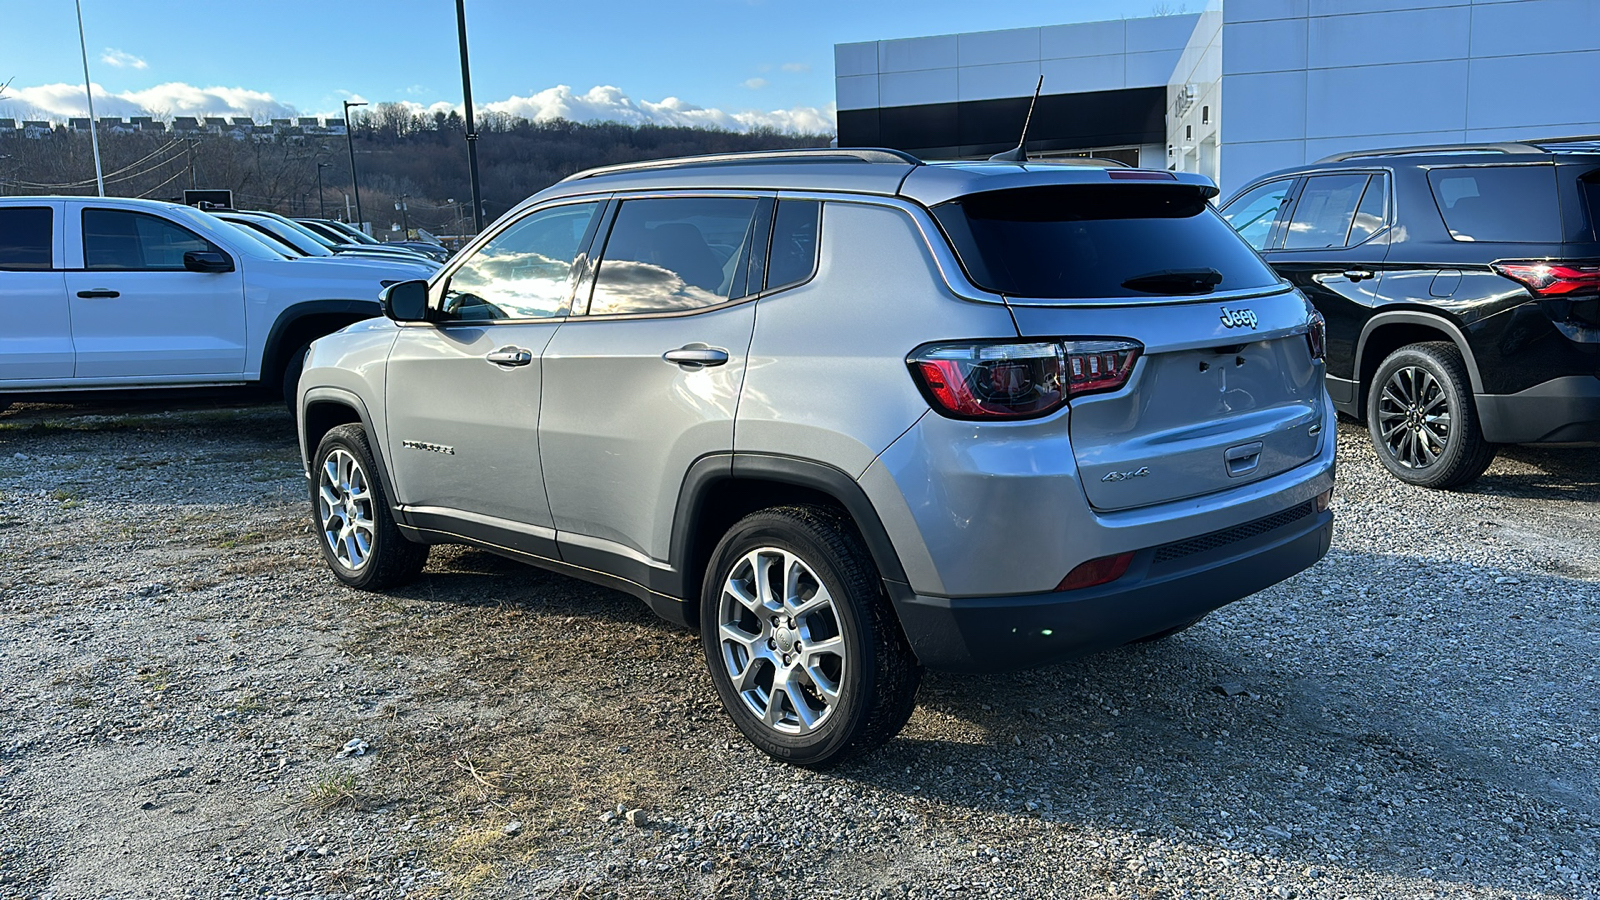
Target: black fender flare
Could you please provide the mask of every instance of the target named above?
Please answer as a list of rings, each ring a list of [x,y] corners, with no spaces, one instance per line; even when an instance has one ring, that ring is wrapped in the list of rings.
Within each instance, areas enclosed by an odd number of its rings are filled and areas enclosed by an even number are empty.
[[[775,454],[734,452],[711,454],[698,459],[685,474],[674,515],[670,549],[670,564],[678,583],[663,586],[664,592],[695,602],[698,598],[688,596],[697,526],[706,497],[713,486],[726,480],[747,480],[779,483],[818,491],[836,500],[853,519],[872,556],[881,578],[890,582],[906,582],[906,576],[898,555],[878,514],[860,484],[846,472],[830,465],[806,459]]]
[[[269,376],[269,365],[275,362],[281,354],[293,349],[280,346],[296,321],[315,315],[341,315],[351,317],[352,322],[383,315],[379,301],[375,298],[371,300],[329,299],[304,301],[292,304],[280,311],[269,330],[263,349],[260,363],[261,379]]]
[[[1358,380],[1363,369],[1364,356],[1368,339],[1373,332],[1388,324],[1410,324],[1431,327],[1447,334],[1460,351],[1467,367],[1471,389],[1474,394],[1483,392],[1481,376],[1473,353],[1464,333],[1458,325],[1446,317],[1437,314],[1413,310],[1397,310],[1377,313],[1367,321],[1358,340],[1355,356],[1355,374]]]
[[[372,451],[376,468],[392,513],[404,524],[404,519],[399,508],[399,499],[384,455],[383,442],[375,429],[369,412],[363,400],[355,393],[343,388],[327,386],[309,388],[305,396],[306,410],[315,404],[342,405],[352,410],[367,433],[369,446]],[[309,445],[306,433],[307,417],[302,412],[296,424],[299,431],[300,442],[304,450],[303,466],[309,480],[312,474],[313,461],[317,447]]]

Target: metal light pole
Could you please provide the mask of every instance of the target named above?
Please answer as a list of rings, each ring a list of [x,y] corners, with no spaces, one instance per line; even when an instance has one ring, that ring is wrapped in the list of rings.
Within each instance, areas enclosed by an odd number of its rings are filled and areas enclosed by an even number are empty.
[[[319,203],[319,217],[323,219],[327,218],[323,193],[322,169],[332,167],[332,163],[321,162],[316,163],[317,188]]]
[[[365,101],[354,102],[343,100],[344,116],[347,132],[347,146],[349,150],[352,186],[355,197],[356,221],[355,225],[359,230],[364,219],[362,214],[356,170],[356,165],[353,147],[353,132],[349,112],[350,108],[369,105]]]
[[[76,0],[77,14],[80,33],[80,47],[82,55],[91,138],[95,165],[98,195],[104,198],[105,192],[92,96],[92,90],[87,59],[86,42],[84,35],[81,0]]]
[[[471,93],[467,38],[465,21],[464,0],[456,0],[456,4],[463,85],[465,120],[465,134],[468,148],[469,168],[473,203],[475,230],[481,232],[484,226],[484,218],[481,206],[481,193],[476,148],[477,134],[475,130]]]

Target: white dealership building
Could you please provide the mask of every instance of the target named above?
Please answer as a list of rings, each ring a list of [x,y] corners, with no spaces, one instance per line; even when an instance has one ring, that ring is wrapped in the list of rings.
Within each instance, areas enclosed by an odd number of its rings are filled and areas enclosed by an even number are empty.
[[[1027,144],[1032,155],[1107,155],[1136,165],[1205,173],[1218,181],[1225,193],[1264,172],[1355,149],[1600,134],[1600,0],[1223,0],[1198,13],[835,45],[835,71],[840,145],[896,147],[927,158],[977,158],[1014,147],[1032,93],[1042,74],[1044,86]]]

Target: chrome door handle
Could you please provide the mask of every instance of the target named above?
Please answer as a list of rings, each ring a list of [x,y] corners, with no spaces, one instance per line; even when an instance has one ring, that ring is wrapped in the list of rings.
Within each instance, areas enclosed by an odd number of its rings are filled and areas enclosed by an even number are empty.
[[[79,298],[92,299],[107,298],[105,299],[117,298],[121,295],[118,291],[105,289],[95,289],[93,290],[85,290],[76,292]]]
[[[665,352],[662,358],[666,361],[691,369],[713,366],[719,366],[727,363],[730,357],[727,351],[702,345],[688,345],[682,348]]]
[[[1359,269],[1346,270],[1342,273],[1346,278],[1353,282],[1359,282],[1363,280],[1374,278],[1374,274],[1371,270]]]
[[[512,346],[508,346],[488,353],[485,358],[489,362],[504,367],[516,367],[529,365],[533,359],[533,353],[526,349]]]

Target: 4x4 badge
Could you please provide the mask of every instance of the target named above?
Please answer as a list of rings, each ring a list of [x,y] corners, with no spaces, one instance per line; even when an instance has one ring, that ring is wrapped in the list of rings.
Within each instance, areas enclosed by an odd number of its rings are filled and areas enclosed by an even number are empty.
[[[1138,477],[1146,477],[1150,475],[1150,471],[1148,467],[1140,467],[1139,469],[1125,472],[1114,471],[1107,473],[1100,481],[1113,483],[1119,482]]]
[[[1248,327],[1253,330],[1258,327],[1258,319],[1253,310],[1246,308],[1231,310],[1222,306],[1220,320],[1226,328]]]

